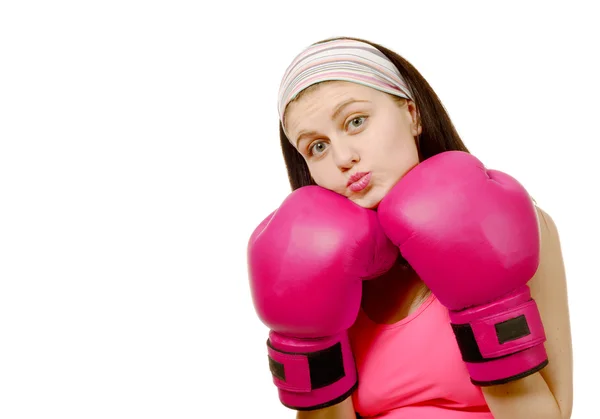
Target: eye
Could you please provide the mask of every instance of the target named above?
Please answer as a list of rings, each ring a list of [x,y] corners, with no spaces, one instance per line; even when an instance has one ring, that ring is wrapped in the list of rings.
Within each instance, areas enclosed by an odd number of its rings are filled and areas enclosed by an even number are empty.
[[[348,121],[347,126],[346,124],[346,129],[353,128],[360,128],[364,123],[366,119],[366,116],[357,116],[359,117],[355,117]]]
[[[315,141],[309,148],[309,154],[312,155],[317,155],[321,154],[325,151],[326,147],[326,143],[323,141]]]

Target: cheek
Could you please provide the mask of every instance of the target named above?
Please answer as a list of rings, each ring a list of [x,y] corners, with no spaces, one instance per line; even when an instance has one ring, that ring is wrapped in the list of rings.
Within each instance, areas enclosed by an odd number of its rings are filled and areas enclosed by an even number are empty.
[[[419,157],[415,139],[410,135],[404,135],[399,138],[397,136],[389,141],[377,150],[377,155],[375,158],[380,169],[383,177],[382,181],[386,186],[390,186],[394,184],[399,180],[413,167],[419,163]]]
[[[309,170],[313,179],[318,185],[327,189],[334,190],[339,189],[338,182],[339,184],[339,173],[336,173],[335,166],[332,162],[328,162],[327,158],[317,162],[308,164]]]
[[[410,167],[419,162],[418,152],[415,139],[411,136],[404,136],[393,138],[388,141],[383,146],[378,148],[378,159],[383,162],[385,162],[386,167],[401,169],[402,168]]]

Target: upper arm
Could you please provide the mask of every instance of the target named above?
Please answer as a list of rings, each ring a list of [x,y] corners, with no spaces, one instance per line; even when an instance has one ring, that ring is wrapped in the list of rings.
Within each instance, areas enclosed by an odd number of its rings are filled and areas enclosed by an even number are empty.
[[[548,365],[540,372],[545,381],[556,400],[564,417],[569,417],[572,409],[573,387],[572,346],[565,271],[558,232],[555,223],[549,215],[538,208],[538,212],[541,234],[541,251],[540,264],[536,273],[529,283],[532,296],[538,305],[547,338],[545,345],[549,361]]]
[[[356,414],[353,406],[352,397],[348,397],[343,401],[335,405],[322,409],[311,411],[301,411],[297,413],[296,419],[356,419]]]
[[[537,272],[528,283],[532,296],[538,305],[547,339],[545,345],[548,357],[548,365],[539,372],[516,381],[500,385],[481,388],[494,417],[501,418],[527,418],[532,417],[547,418],[556,418],[559,413],[561,418],[571,418],[573,390],[572,377],[572,355],[570,326],[565,272],[559,238],[555,224],[549,215],[538,208],[538,214],[541,233],[541,249],[540,262]]]

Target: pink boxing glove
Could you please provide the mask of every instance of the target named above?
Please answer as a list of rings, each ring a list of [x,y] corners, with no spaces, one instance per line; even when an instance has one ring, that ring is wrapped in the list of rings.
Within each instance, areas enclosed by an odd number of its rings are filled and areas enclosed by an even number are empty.
[[[267,343],[270,367],[274,382],[278,388],[280,401],[287,407],[298,410],[314,410],[339,403],[352,394],[357,385],[357,373],[346,330],[355,322],[360,308],[363,280],[374,278],[390,269],[398,256],[398,250],[383,233],[375,212],[361,207],[338,194],[317,186],[307,186],[296,190],[287,197],[279,208],[262,222],[252,234],[248,247],[249,277],[253,300],[258,315],[264,324],[271,329]]]
[[[401,253],[442,304],[449,309],[450,319],[461,353],[474,384],[481,386],[500,384],[516,380],[537,372],[547,365],[547,355],[543,344],[546,339],[543,325],[536,303],[531,297],[527,284],[539,266],[540,236],[536,210],[528,193],[515,179],[499,171],[487,170],[480,161],[468,153],[452,151],[436,155],[419,164],[405,175],[383,199],[378,208],[378,216],[386,234],[399,248]]]

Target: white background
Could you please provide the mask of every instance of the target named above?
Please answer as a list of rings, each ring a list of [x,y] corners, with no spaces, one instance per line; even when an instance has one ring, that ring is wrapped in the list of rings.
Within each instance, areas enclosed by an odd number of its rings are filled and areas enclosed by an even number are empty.
[[[502,170],[520,179],[559,226],[568,278],[575,366],[575,419],[589,418],[597,412],[600,369],[597,356],[599,222],[597,148],[599,140],[598,21],[590,2],[454,2],[352,1],[239,2],[157,1],[48,2],[6,1],[0,7],[0,418],[292,418],[295,413],[280,406],[268,371],[265,344],[267,331],[255,315],[246,278],[246,242],[255,225],[290,192],[278,142],[276,98],[280,78],[290,61],[303,47],[329,36],[346,35],[369,39],[395,50],[414,64],[436,90],[469,148],[489,167]]]

